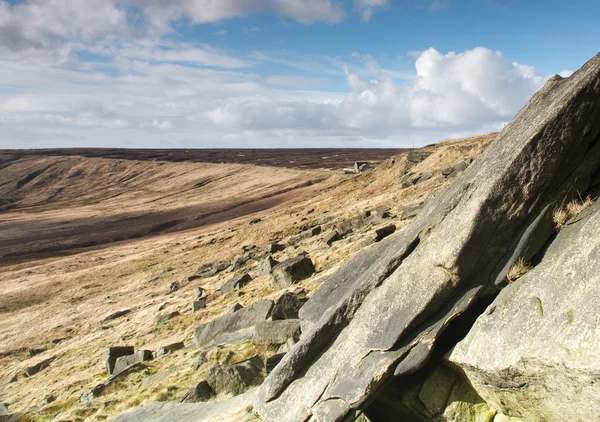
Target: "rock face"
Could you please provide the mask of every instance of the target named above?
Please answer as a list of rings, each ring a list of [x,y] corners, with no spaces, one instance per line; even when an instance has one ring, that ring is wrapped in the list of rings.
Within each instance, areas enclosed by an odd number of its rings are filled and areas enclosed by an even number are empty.
[[[558,198],[569,200],[578,192],[586,191],[600,161],[600,118],[600,58],[599,54],[568,79],[553,78],[505,128],[483,153],[446,189],[428,202],[410,226],[355,256],[329,278],[301,310],[303,337],[266,378],[255,401],[255,408],[264,421],[339,421],[345,418],[352,419],[395,374],[399,383],[426,364],[439,337],[457,317],[466,311],[485,293],[492,293],[506,284],[506,274],[518,258],[531,262],[555,233],[550,216]],[[511,384],[508,388],[523,387]]]
[[[269,317],[273,304],[271,300],[263,300],[231,313],[226,314],[203,325],[195,329],[194,334],[194,343],[199,347],[203,346],[213,340],[219,335],[225,333],[232,333],[252,326],[259,322],[264,321]]]
[[[296,339],[300,337],[300,327],[299,320],[281,320],[279,321],[266,321],[256,324],[253,339],[253,344],[276,344],[278,345],[283,344],[290,338]]]
[[[276,301],[271,313],[272,320],[298,319],[298,314],[300,309],[306,301],[306,299],[299,299],[294,295],[290,293],[286,293],[279,297]]]
[[[114,370],[117,359],[123,356],[132,355],[134,354],[134,346],[114,346],[116,347],[111,347],[106,350],[105,355],[105,362],[106,370],[109,375],[114,373]]]
[[[478,320],[465,339],[456,346],[448,359],[460,366],[479,394],[495,408],[503,413],[526,420],[563,421],[588,421],[598,418],[600,406],[600,385],[597,381],[600,376],[600,322],[598,318],[598,300],[600,292],[600,205],[578,216],[578,222],[563,228],[548,249],[539,265],[504,289]]]
[[[311,259],[303,254],[296,257],[284,261],[274,266],[271,272],[271,277],[274,287],[281,289],[289,287],[301,281],[310,277],[315,271],[315,269]]]

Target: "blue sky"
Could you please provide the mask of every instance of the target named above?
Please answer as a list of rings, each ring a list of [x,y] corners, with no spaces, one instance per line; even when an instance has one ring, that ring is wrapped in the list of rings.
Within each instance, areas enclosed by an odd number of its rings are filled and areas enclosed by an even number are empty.
[[[50,0],[0,1],[0,148],[66,147],[71,146],[144,147],[400,147],[501,129],[553,73],[568,76],[598,52],[600,2],[590,0],[573,2],[497,0],[125,0]]]

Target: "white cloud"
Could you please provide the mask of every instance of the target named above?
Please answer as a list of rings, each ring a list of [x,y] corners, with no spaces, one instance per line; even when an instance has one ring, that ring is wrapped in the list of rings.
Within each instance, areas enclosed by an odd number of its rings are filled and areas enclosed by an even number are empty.
[[[152,124],[153,126],[154,127],[161,130],[167,130],[172,128],[173,126],[172,122],[169,120],[165,120],[161,122],[160,122],[156,119],[154,119]]]
[[[390,2],[389,0],[355,0],[355,7],[361,15],[361,19],[365,22],[369,22],[373,14],[375,8],[381,7],[385,7],[389,6]]]

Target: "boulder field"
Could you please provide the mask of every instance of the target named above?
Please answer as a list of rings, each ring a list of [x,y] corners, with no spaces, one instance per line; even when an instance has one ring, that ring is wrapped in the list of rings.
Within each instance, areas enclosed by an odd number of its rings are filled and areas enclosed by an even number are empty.
[[[321,287],[298,311],[301,336],[258,387],[226,404],[150,404],[119,417],[118,421],[151,420],[204,420],[208,412],[220,421],[215,409],[231,414],[252,401],[254,417],[267,422],[353,421],[364,415],[373,421],[585,421],[600,420],[600,323],[597,305],[600,294],[600,212],[593,202],[600,188],[600,53],[569,78],[552,77],[476,160],[437,196],[430,198],[410,225],[354,255],[343,267],[326,277]],[[262,321],[273,305],[265,302],[229,317],[237,330],[246,327],[256,311]],[[209,323],[195,331],[196,345],[203,345],[216,336],[219,323]],[[567,212],[570,218],[558,219],[559,211]]]

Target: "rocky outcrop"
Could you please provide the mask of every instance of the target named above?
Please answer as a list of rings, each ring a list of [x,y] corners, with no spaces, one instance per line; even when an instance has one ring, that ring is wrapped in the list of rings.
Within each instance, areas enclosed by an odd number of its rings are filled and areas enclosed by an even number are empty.
[[[600,346],[600,323],[597,310],[600,291],[600,208],[597,203],[594,208],[586,210],[571,223],[564,227],[549,247],[540,263],[529,272],[505,288],[477,321],[465,339],[458,344],[449,356],[449,360],[460,367],[479,394],[494,408],[505,414],[526,420],[561,421],[589,421],[597,418],[600,407]]]
[[[456,318],[472,307],[483,294],[490,294],[505,286],[507,272],[518,259],[529,261],[541,251],[554,233],[550,214],[558,201],[586,190],[600,160],[600,119],[600,59],[599,55],[568,79],[553,78],[543,88],[475,161],[444,191],[428,201],[413,223],[402,232],[392,236],[358,254],[325,281],[321,288],[300,311],[303,328],[302,338],[274,369],[262,385],[254,406],[264,421],[335,421],[354,418],[395,375],[399,381],[421,369],[428,361],[439,337]]]
[[[287,319],[289,320],[267,321],[256,324],[252,342],[255,344],[271,344],[280,345],[285,343],[290,338],[298,339],[300,336],[300,327],[299,320]]]
[[[109,375],[114,373],[115,364],[118,358],[129,355],[133,355],[135,351],[133,346],[113,346],[115,347],[110,347],[106,350],[104,358],[105,362],[106,371]]]

